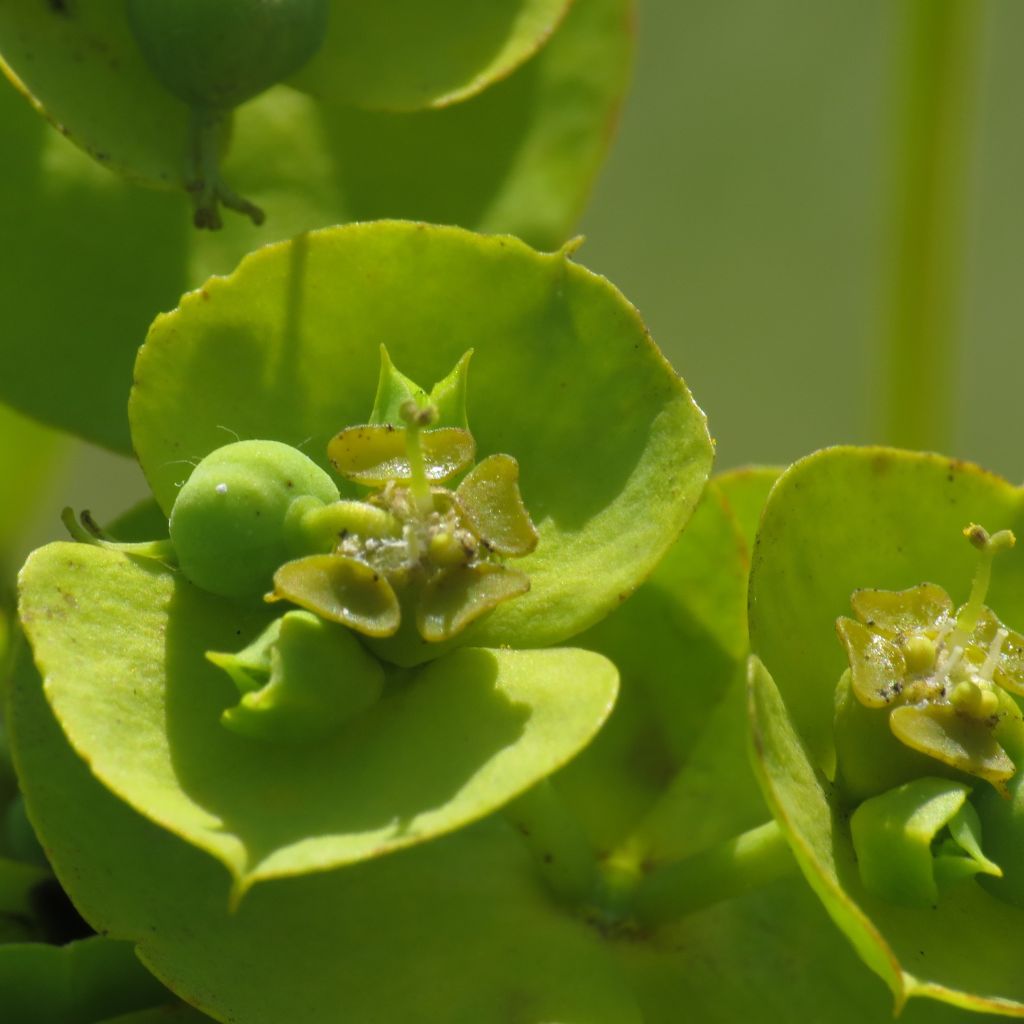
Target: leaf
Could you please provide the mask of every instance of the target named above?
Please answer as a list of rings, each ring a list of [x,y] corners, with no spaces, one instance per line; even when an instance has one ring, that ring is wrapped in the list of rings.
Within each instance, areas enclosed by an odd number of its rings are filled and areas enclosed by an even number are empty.
[[[513,1012],[524,1021],[578,1021],[592,1024],[678,1024],[681,1005],[703,1024],[731,1024],[748,1018],[775,1024],[826,1017],[837,1024],[882,1024],[892,1018],[881,988],[865,983],[862,969],[799,879],[728,901],[657,936],[618,938],[561,909],[542,891],[517,835],[499,820],[490,820],[435,842],[340,871],[275,882],[255,889],[234,915],[223,906],[223,875],[212,861],[133,812],[96,782],[65,741],[30,670],[20,675],[12,703],[18,757],[33,812],[63,882],[92,923],[137,943],[142,960],[178,992],[217,1018],[267,1024],[300,1018],[309,1024],[342,1024],[354,1020],[399,1020],[406,1024],[507,1024]],[[911,1007],[903,1019],[908,1024],[943,1024],[961,1020],[934,1006],[924,1019]],[[722,980],[742,976],[742,986]]]
[[[181,183],[188,126],[188,109],[161,86],[149,70],[129,28],[123,4],[44,3],[3,5],[0,9],[0,67],[54,125],[99,162],[131,178],[167,187]]]
[[[480,458],[501,452],[518,459],[521,493],[540,536],[536,550],[514,566],[530,578],[530,593],[503,604],[460,636],[459,643],[527,647],[560,643],[603,616],[650,571],[686,522],[710,468],[711,448],[703,415],[649,338],[632,307],[605,280],[572,263],[564,253],[540,255],[514,239],[479,236],[452,228],[385,222],[327,230],[253,253],[230,278],[213,280],[155,323],[138,360],[130,408],[135,447],[158,502],[169,509],[181,476],[180,459],[201,457],[224,442],[222,424],[247,437],[307,442],[304,451],[326,467],[328,442],[341,428],[364,421],[377,389],[380,339],[386,339],[391,359],[415,380],[430,380],[447,371],[470,346],[475,349],[468,418]],[[443,647],[418,645],[403,663],[439,654]]]
[[[96,936],[60,947],[40,943],[0,945],[0,1000],[6,1020],[19,1024],[97,1024],[114,1016],[169,1002],[169,993],[139,964],[129,943]]]
[[[498,818],[420,847],[347,868],[258,886],[235,913],[228,912],[222,871],[209,859],[132,811],[99,784],[68,746],[29,671],[22,676],[12,702],[19,765],[26,779],[32,811],[61,877],[87,917],[112,933],[138,942],[141,959],[184,998],[218,1019],[234,1017],[250,1024],[275,1024],[299,1017],[310,1024],[334,1024],[383,1016],[412,1024],[503,1024],[512,1005],[536,1020],[583,1020],[591,1024],[641,1024],[632,995],[614,970],[599,935],[571,916],[562,914],[534,881],[526,849],[510,827]]]
[[[233,875],[236,898],[256,881],[323,870],[386,854],[436,837],[484,817],[552,772],[586,745],[609,713],[617,688],[617,673],[607,660],[589,652],[564,649],[530,652],[461,649],[402,681],[394,680],[383,698],[318,744],[273,744],[237,735],[220,725],[220,714],[239,697],[229,677],[207,661],[205,652],[243,644],[257,633],[268,616],[201,593],[165,567],[87,545],[52,544],[34,554],[21,574],[22,618],[44,676],[47,694],[71,742],[105,786],[146,816],[219,859]]]
[[[333,0],[326,40],[312,60],[291,79],[293,83],[327,100],[380,110],[411,110],[427,106],[443,106],[469,98],[506,75],[542,46],[563,18],[572,0],[507,0],[501,3],[477,3],[472,0],[436,0],[428,6],[413,0],[379,0],[371,6],[355,0]]]
[[[52,431],[21,416],[8,407],[0,405],[0,478],[8,482],[3,491],[4,499],[0,506],[0,562],[8,557],[7,549],[20,540],[19,534],[28,527],[54,471],[64,453],[62,439]]]
[[[746,654],[745,599],[750,543],[732,512],[734,497],[756,508],[758,492],[763,500],[775,475],[768,471],[738,471],[712,478],[689,524],[648,580],[616,611],[576,641],[609,656],[621,670],[620,696],[608,723],[589,746],[557,775],[556,783],[600,851],[621,850],[629,859],[649,864],[680,858],[762,822],[768,814],[746,759],[747,731],[742,670]]]
[[[377,114],[322,104],[285,86],[273,89],[237,111],[232,147],[224,162],[224,176],[268,212],[267,224],[258,229],[236,218],[216,235],[192,230],[184,197],[125,187],[32,114],[16,92],[0,84],[0,120],[6,140],[0,174],[0,216],[7,246],[18,253],[0,282],[7,343],[0,398],[44,421],[120,451],[131,451],[123,404],[131,382],[133,357],[156,310],[171,309],[184,289],[197,287],[211,274],[229,272],[250,249],[332,223],[395,216],[459,224],[494,232],[513,232],[539,246],[556,247],[566,240],[609,142],[608,127],[625,88],[632,39],[626,22],[631,0],[590,0],[576,4],[555,36],[522,69],[474,99],[447,109],[407,115]],[[119,104],[136,102],[134,85],[125,96],[100,92],[115,123]],[[3,17],[37,17],[40,5],[5,5]],[[172,141],[165,118],[154,119],[163,149]],[[38,302],[40,280],[62,301]],[[373,392],[356,420],[364,421]],[[180,158],[175,147],[173,168],[179,174]],[[112,18],[99,10],[88,18]]]
[[[211,1019],[188,1006],[181,1004],[176,1004],[157,1007],[109,1019],[96,1024],[200,1024]]]

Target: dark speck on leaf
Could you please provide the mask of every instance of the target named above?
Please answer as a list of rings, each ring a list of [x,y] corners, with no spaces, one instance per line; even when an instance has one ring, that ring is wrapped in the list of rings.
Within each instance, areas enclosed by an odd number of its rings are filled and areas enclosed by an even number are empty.
[[[48,0],[50,10],[54,13],[66,16],[70,16],[70,12],[68,4],[68,0]]]

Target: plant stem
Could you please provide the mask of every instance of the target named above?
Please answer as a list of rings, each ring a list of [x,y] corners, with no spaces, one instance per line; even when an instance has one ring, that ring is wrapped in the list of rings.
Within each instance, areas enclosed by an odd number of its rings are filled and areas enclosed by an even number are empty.
[[[967,176],[971,143],[971,122],[985,0],[904,0],[904,45],[899,54],[902,71],[894,130],[895,162],[893,169],[893,259],[883,334],[887,364],[885,441],[909,448],[946,448],[950,440],[955,342],[959,324],[959,284],[963,274]]]
[[[503,814],[519,831],[534,855],[538,870],[552,894],[565,902],[578,905],[588,900],[593,892],[597,876],[595,853],[588,839],[549,781],[545,779],[504,807]]]
[[[644,878],[635,891],[632,903],[633,918],[643,927],[653,927],[681,917],[794,873],[797,865],[778,824],[773,820],[708,849],[656,869]]]

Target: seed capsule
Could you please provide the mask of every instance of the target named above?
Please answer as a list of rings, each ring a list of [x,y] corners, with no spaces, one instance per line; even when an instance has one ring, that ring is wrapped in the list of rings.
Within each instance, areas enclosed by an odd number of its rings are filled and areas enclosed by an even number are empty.
[[[214,594],[235,598],[258,598],[272,588],[274,573],[281,565],[298,555],[312,553],[308,545],[309,534],[300,530],[303,515],[339,499],[338,489],[328,474],[302,453],[281,442],[253,440],[230,444],[211,453],[196,468],[177,496],[170,518],[170,535],[182,572],[192,583]]]

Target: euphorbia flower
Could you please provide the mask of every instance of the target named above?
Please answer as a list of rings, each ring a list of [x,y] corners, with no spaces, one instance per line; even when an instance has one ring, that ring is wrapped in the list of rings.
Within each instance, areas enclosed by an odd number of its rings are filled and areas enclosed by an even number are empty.
[[[452,638],[494,607],[529,590],[529,577],[504,565],[504,558],[528,556],[537,546],[538,535],[519,493],[517,460],[508,455],[493,453],[468,471],[454,491],[441,485],[471,465],[476,446],[467,428],[443,425],[441,414],[465,424],[465,378],[469,352],[429,397],[396,370],[384,352],[377,404],[370,424],[343,429],[327,446],[332,466],[349,481],[375,489],[360,501],[344,500],[318,508],[302,521],[305,531],[328,537],[331,550],[288,562],[275,573],[272,600],[286,599],[374,639],[391,637],[400,630],[405,605],[422,640],[435,643]]]

